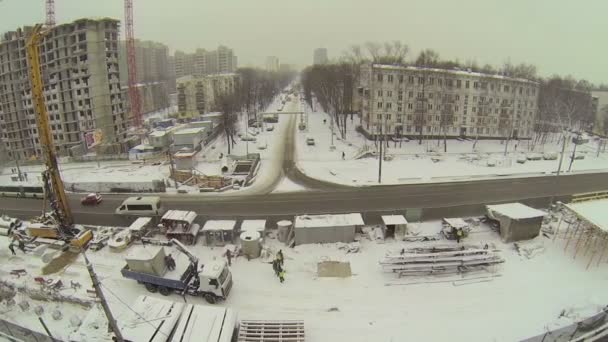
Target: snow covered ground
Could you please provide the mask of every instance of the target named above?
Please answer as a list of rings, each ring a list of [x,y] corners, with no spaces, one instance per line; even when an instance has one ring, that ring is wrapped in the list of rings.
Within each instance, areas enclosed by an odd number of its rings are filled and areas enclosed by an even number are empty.
[[[518,164],[517,159],[529,152],[531,141],[511,141],[507,146],[508,154],[504,157],[505,141],[492,140],[468,141],[448,140],[447,153],[443,153],[443,141],[429,140],[420,144],[416,141],[397,143],[391,141],[385,153],[394,159],[382,162],[382,184],[394,184],[475,179],[482,177],[501,177],[507,175],[541,175],[547,172],[556,172],[560,160],[547,160],[527,161],[523,164]],[[359,123],[357,116],[347,120],[347,134],[344,140],[339,139],[339,132],[333,136],[334,151],[330,150],[331,141],[330,118],[326,113],[314,112],[309,115],[309,132],[298,132],[298,166],[303,172],[312,177],[336,183],[357,186],[378,184],[378,160],[374,157],[355,159],[365,147],[375,152],[376,148],[373,141],[366,140],[363,135],[354,130]],[[585,154],[584,160],[575,160],[572,167],[573,172],[589,170],[608,170],[608,153],[603,152],[597,157],[597,143],[592,141],[585,145],[577,147],[577,151]],[[562,149],[556,138],[543,145],[536,145],[535,153],[552,152],[558,154]],[[574,147],[571,143],[562,163],[562,171],[568,171],[570,151]],[[308,137],[314,138],[316,146],[310,146],[305,143]],[[488,166],[488,161],[496,165]],[[346,159],[342,160],[343,151]]]
[[[228,300],[220,305],[235,308],[240,319],[297,319],[305,321],[306,340],[310,342],[331,341],[515,341],[542,333],[599,311],[608,302],[606,264],[585,270],[587,258],[581,255],[576,259],[572,258],[573,245],[564,253],[565,241],[560,236],[555,240],[541,236],[527,243],[542,246],[541,252],[530,259],[519,255],[513,245],[500,242],[498,234],[483,224],[474,229],[465,243],[494,243],[506,262],[498,267],[490,282],[454,282],[459,277],[411,277],[398,279],[395,274],[383,272],[378,262],[387,252],[429,244],[456,244],[451,241],[425,242],[406,242],[389,240],[381,244],[360,236],[360,252],[347,254],[342,244],[304,245],[292,249],[286,248],[271,236],[266,238],[266,247],[274,251],[282,249],[285,256],[286,280],[282,285],[274,275],[270,264],[258,258],[248,261],[244,258],[233,259],[234,286]],[[120,275],[120,269],[124,264],[124,257],[129,251],[151,247],[133,245],[126,252],[114,253],[106,249],[87,253],[100,277],[112,310],[119,321],[139,294],[148,294],[143,286]],[[11,256],[8,248],[1,248],[0,259],[8,261],[0,264],[0,274],[3,281],[24,285],[33,289],[39,287],[31,278],[40,275],[41,260],[32,254]],[[62,280],[69,288],[60,292],[67,296],[85,297],[91,284],[80,256],[76,262],[59,273],[43,277]],[[348,278],[319,278],[316,274],[316,263],[325,260],[349,261],[354,275]],[[43,331],[32,309],[25,313],[18,313],[19,307],[8,308],[2,301],[0,312],[1,318],[30,326],[34,329]],[[48,316],[53,303],[43,316],[51,331],[59,338],[70,334],[75,329],[66,327],[67,322],[56,321]],[[225,249],[204,247],[199,243],[190,249],[203,261],[221,257]],[[439,221],[410,224],[410,231],[424,235],[436,234],[442,229]],[[85,315],[76,308],[62,307],[66,318],[78,314],[82,319]],[[25,268],[29,275],[18,278],[8,274],[12,269]],[[78,290],[69,289],[70,279],[84,285]],[[203,299],[187,297],[188,302],[207,306]],[[182,303],[180,295],[170,295],[169,299]],[[106,330],[101,315],[96,322],[102,322],[99,334]],[[0,237],[0,247],[8,244],[7,237]],[[26,298],[20,292],[16,297],[17,303]],[[150,295],[161,298],[161,294]]]

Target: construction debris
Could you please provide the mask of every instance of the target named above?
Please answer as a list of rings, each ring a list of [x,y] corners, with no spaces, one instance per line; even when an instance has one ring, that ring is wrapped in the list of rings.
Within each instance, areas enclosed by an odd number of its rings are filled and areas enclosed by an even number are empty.
[[[251,341],[264,342],[305,342],[304,327],[304,321],[264,321],[242,320],[240,324],[238,335],[238,342],[247,342]]]
[[[542,240],[538,241],[529,241],[515,242],[514,245],[519,255],[524,257],[528,259],[531,259],[538,255],[543,253],[545,250]]]
[[[492,248],[488,245],[482,246],[457,246],[450,245],[446,246],[439,246],[403,249],[397,254],[387,255],[380,263],[384,270],[389,272],[398,273],[400,277],[405,276],[413,276],[443,274],[459,274],[474,271],[482,270],[487,267],[496,265],[504,262],[504,259],[498,255],[498,251]]]

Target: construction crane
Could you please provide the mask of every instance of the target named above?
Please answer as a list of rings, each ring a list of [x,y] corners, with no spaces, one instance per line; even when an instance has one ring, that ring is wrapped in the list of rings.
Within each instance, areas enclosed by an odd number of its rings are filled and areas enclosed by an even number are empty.
[[[41,70],[39,46],[46,32],[40,24],[34,27],[26,47],[30,70],[30,78],[35,109],[36,119],[40,143],[46,167],[42,174],[43,178],[45,194],[49,201],[56,227],[49,229],[47,233],[32,234],[35,236],[55,238],[68,241],[74,246],[81,247],[93,237],[90,231],[80,232],[73,227],[73,218],[59,170],[56,152],[49,124],[49,118],[45,103],[43,82]]]
[[[51,27],[55,26],[56,23],[55,18],[55,1],[53,0],[46,0],[46,26]]]
[[[136,51],[135,46],[135,41],[133,17],[133,0],[124,0],[125,24],[125,33],[127,54],[128,76],[128,89],[132,115],[133,115],[133,126],[137,128],[141,128],[142,122],[141,103],[139,93],[137,89]]]

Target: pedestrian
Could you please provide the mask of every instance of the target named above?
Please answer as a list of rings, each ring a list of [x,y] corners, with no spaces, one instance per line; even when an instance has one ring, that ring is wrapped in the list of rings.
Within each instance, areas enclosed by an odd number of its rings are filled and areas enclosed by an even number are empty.
[[[227,249],[225,253],[225,255],[227,259],[228,265],[231,266],[232,253],[231,253],[230,249]]]
[[[464,233],[462,229],[463,228],[458,228],[456,233],[456,237],[457,243],[460,243],[460,241],[463,237]]]
[[[165,258],[165,262],[167,267],[170,271],[174,270],[176,265],[175,260],[173,259],[171,254],[168,254]]]
[[[279,263],[280,266],[283,266],[284,262],[284,257],[282,251],[283,250],[279,250],[277,253],[277,259]]]
[[[28,176],[27,178],[27,172],[24,172],[23,174],[26,182],[28,179],[27,180]]]
[[[326,119],[323,119],[323,123],[326,124]]]
[[[26,251],[25,248],[25,244],[23,240],[20,239],[18,242],[18,247],[25,255]]]
[[[279,279],[282,284],[284,281],[284,277],[285,273],[282,269],[279,273]]]
[[[342,152],[342,159],[345,160],[345,152]]]
[[[12,255],[16,255],[13,244],[11,243],[13,242],[11,242],[8,247],[10,250],[12,254]]]
[[[277,259],[273,259],[272,264],[272,266],[276,276],[280,275],[279,274],[279,267]]]

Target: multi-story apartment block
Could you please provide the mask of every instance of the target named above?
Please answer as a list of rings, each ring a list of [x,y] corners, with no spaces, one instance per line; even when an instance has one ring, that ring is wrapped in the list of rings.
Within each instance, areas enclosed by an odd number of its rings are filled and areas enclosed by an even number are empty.
[[[458,70],[449,70],[389,65],[367,64],[361,67],[360,85],[358,89],[359,106],[361,110],[361,126],[368,135],[389,135],[434,137],[517,138],[530,138],[533,133],[533,127],[538,108],[538,83],[523,79]]]
[[[85,148],[85,141],[90,141],[91,135],[102,139],[96,143],[111,145],[119,145],[127,139],[127,131],[130,119],[125,111],[125,102],[120,88],[118,48],[119,20],[106,18],[98,20],[80,19],[70,23],[55,26],[47,33],[40,46],[44,93],[55,147],[60,154],[68,154],[71,148],[79,145]],[[26,44],[32,30],[31,26],[4,34],[0,43],[0,126],[2,133],[2,138],[10,158],[24,159],[42,155],[39,139],[30,81],[28,75],[28,65],[26,53]]]
[[[136,52],[137,83],[163,82],[169,80],[169,74],[168,47],[161,43],[150,41],[144,41],[136,40],[135,44]],[[126,71],[127,69],[127,63],[126,42],[121,40],[119,53],[120,63],[120,69]],[[122,72],[120,76],[122,85],[128,85],[128,72]]]
[[[177,78],[187,76],[202,77],[206,75],[226,73],[233,73],[237,67],[237,59],[234,55],[233,50],[224,46],[219,46],[217,50],[208,51],[204,49],[197,49],[194,53],[190,54],[180,51],[176,51],[174,56],[175,64],[175,74]]]
[[[203,77],[196,77],[188,76],[177,79],[177,97],[178,109],[177,118],[181,120],[187,120],[195,118],[205,113],[216,110],[216,98],[218,94],[233,92],[238,82],[238,74],[218,74],[216,75],[210,75]]]
[[[322,64],[326,64],[329,62],[328,57],[328,53],[326,48],[318,48],[314,50],[313,55],[313,64],[316,65]]]

